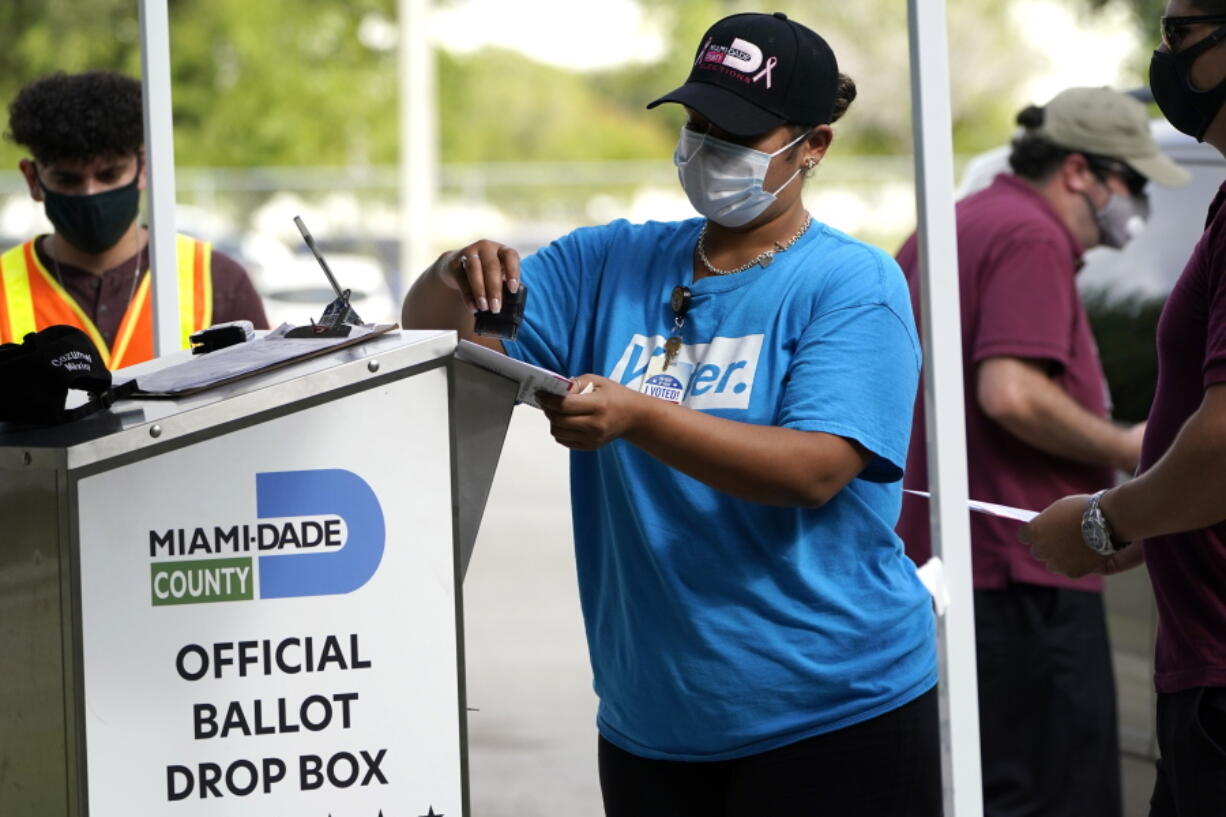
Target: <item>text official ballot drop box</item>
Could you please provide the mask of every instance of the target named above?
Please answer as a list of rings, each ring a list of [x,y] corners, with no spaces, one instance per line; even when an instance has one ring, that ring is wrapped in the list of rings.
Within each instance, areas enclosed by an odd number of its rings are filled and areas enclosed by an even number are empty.
[[[70,425],[34,430],[0,429],[0,816],[151,817],[210,815],[377,817],[468,814],[461,583],[515,399],[517,383],[455,359],[453,332],[397,332],[179,400],[130,400]],[[178,353],[125,371],[136,375],[191,358]]]

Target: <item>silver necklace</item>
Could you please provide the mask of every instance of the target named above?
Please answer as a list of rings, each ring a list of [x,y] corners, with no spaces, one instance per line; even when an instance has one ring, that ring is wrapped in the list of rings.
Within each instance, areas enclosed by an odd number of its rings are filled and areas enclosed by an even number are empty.
[[[788,249],[805,234],[812,222],[811,214],[806,213],[805,219],[798,231],[784,242],[776,241],[773,247],[759,254],[749,261],[735,268],[726,270],[715,267],[708,258],[705,252],[704,241],[709,222],[705,222],[699,235],[697,243],[697,249],[699,257],[705,268],[714,275],[728,275],[738,273],[760,264],[764,269],[773,262],[775,255]]]
[[[128,298],[124,306],[125,313],[130,306],[135,294],[139,280],[140,274],[140,262],[143,252],[139,248],[135,258],[131,285]],[[48,246],[47,253],[51,260],[54,274],[57,281],[62,289],[67,293],[67,289],[64,283],[56,255],[51,252],[51,248]]]

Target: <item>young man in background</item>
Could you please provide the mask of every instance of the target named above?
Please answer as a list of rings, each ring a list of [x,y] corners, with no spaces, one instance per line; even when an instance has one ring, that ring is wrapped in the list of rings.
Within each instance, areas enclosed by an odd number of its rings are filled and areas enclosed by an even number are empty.
[[[32,154],[18,163],[33,200],[42,203],[55,232],[34,238],[0,255],[0,343],[21,342],[24,335],[59,323],[85,330],[111,370],[131,365],[153,357],[153,326],[147,229],[136,219],[146,182],[141,87],[137,80],[112,72],[97,71],[73,75],[59,73],[25,85],[11,104],[8,137]],[[187,348],[189,334],[216,323],[245,319],[258,328],[268,327],[262,303],[243,267],[205,242],[180,234],[176,239],[179,304],[177,319],[182,347]]]

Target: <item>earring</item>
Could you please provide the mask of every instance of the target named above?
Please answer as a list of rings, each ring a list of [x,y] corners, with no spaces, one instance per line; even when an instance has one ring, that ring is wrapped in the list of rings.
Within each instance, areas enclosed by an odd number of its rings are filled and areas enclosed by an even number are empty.
[[[805,160],[804,165],[805,169],[811,171],[817,166],[818,161],[811,157]]]

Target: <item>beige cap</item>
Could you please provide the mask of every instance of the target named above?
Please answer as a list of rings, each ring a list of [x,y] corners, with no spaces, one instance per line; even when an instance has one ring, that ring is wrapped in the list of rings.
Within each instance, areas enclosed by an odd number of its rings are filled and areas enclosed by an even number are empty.
[[[1027,131],[1063,148],[1121,160],[1148,179],[1168,187],[1177,187],[1186,184],[1191,177],[1187,171],[1160,152],[1151,134],[1149,117],[1144,105],[1132,97],[1105,87],[1074,87],[1060,92],[1045,106],[1043,124]]]

